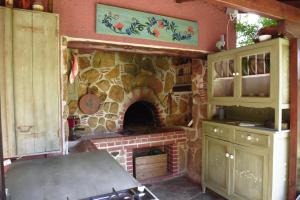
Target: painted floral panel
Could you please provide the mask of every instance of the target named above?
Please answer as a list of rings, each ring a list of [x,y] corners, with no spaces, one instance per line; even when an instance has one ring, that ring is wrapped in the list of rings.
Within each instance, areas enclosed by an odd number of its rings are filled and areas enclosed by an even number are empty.
[[[100,34],[104,34],[146,39],[175,43],[191,45],[198,46],[198,24],[197,22],[179,19],[175,19],[175,18],[157,15],[149,13],[131,10],[117,7],[100,4],[97,4],[96,21],[96,32]]]

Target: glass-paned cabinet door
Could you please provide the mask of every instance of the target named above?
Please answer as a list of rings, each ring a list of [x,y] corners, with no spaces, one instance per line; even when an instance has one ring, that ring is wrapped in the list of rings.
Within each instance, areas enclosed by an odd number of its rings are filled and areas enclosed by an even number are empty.
[[[244,97],[248,97],[265,98],[270,97],[270,83],[271,72],[270,74],[271,68],[270,70],[271,64],[271,52],[269,51],[260,51],[259,53],[255,53],[241,56],[239,61],[242,63],[240,63],[241,69],[241,96]]]
[[[212,62],[212,96],[215,97],[234,97],[234,89],[235,65],[235,60],[232,58],[228,58],[224,59]]]

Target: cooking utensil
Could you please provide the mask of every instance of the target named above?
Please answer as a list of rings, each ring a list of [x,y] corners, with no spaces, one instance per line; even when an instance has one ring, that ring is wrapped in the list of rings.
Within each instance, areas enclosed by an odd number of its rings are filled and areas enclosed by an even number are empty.
[[[80,98],[79,103],[79,107],[81,111],[85,114],[90,114],[90,115],[95,113],[99,110],[100,102],[99,97],[91,92],[88,86],[87,92],[88,93],[84,95]]]

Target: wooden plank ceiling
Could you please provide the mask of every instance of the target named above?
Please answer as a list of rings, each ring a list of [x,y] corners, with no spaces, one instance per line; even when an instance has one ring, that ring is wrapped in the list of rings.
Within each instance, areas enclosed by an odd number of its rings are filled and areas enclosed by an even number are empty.
[[[294,7],[300,8],[300,0],[278,0],[286,4],[290,5]]]
[[[300,8],[296,7],[299,3],[298,2],[300,1],[292,0],[279,0],[281,1],[273,0],[257,0],[253,1],[247,0],[201,0],[211,4],[216,5],[227,7],[234,8],[243,12],[251,12],[264,16],[280,20],[283,20],[298,24],[300,24]],[[199,0],[174,0],[178,3],[183,3],[191,1],[201,1]]]

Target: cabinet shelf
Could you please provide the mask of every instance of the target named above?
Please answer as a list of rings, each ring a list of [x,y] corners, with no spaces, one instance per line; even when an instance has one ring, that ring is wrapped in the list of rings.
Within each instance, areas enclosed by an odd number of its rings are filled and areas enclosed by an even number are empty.
[[[228,80],[232,80],[235,78],[233,77],[218,77],[220,78],[215,78],[214,81]]]
[[[177,84],[173,86],[173,92],[188,92],[192,91],[192,85],[191,83],[189,84]]]
[[[270,77],[270,74],[268,73],[264,74],[262,74],[250,75],[242,76],[242,78],[246,79],[255,78],[253,79],[257,78],[266,77]]]

